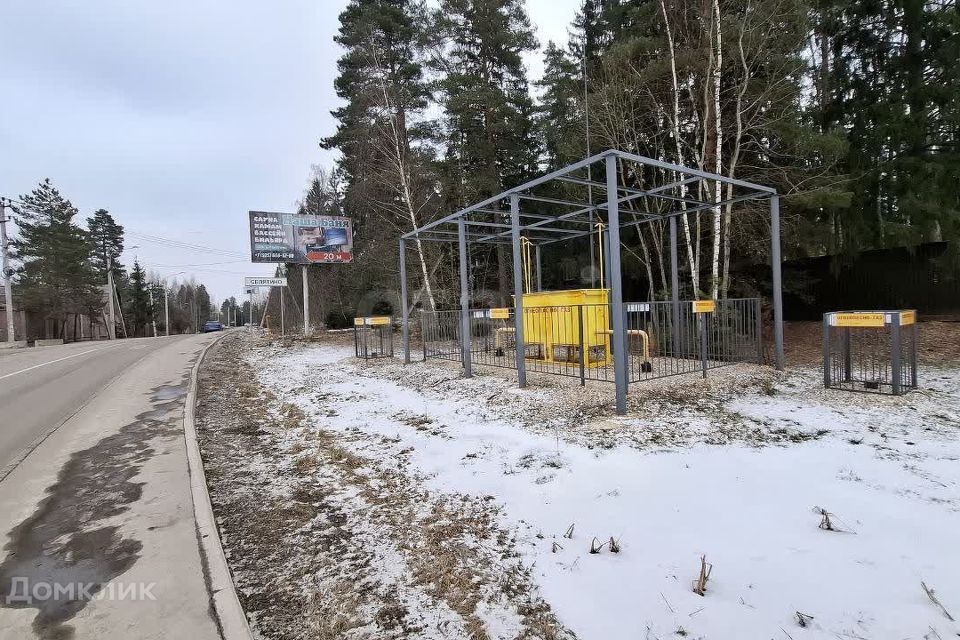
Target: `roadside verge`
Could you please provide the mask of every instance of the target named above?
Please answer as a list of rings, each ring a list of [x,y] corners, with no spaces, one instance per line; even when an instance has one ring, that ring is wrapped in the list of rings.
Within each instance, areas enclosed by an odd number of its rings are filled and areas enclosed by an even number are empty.
[[[191,489],[198,540],[204,563],[204,573],[211,602],[223,640],[254,640],[239,600],[227,562],[213,512],[197,437],[195,422],[199,372],[208,351],[228,334],[223,333],[204,348],[193,367],[184,412],[184,432],[190,476]]]

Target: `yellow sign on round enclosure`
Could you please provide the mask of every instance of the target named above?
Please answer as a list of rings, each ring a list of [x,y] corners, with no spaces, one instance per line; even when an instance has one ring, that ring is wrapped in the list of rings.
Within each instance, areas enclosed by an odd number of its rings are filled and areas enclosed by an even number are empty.
[[[716,302],[713,300],[696,300],[692,302],[694,313],[714,313],[716,309]]]
[[[885,327],[886,313],[860,313],[836,313],[833,317],[833,325],[840,327]]]

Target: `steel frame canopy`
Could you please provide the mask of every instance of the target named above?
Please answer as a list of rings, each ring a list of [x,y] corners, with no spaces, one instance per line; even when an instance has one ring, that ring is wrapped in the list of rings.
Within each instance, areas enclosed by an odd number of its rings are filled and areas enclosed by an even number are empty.
[[[460,258],[461,308],[461,335],[466,336],[463,362],[466,374],[471,375],[469,340],[469,293],[467,267],[467,243],[512,245],[516,332],[523,333],[523,314],[521,258],[521,237],[535,245],[539,273],[540,251],[541,246],[591,235],[598,220],[605,223],[609,250],[606,256],[610,302],[614,309],[623,308],[620,244],[620,230],[658,220],[669,219],[671,254],[672,301],[679,305],[679,285],[676,220],[678,216],[747,201],[769,200],[771,227],[771,257],[776,369],[784,367],[779,197],[773,188],[616,150],[608,150],[525,183],[427,224],[400,237],[400,274],[404,362],[409,363],[409,315],[405,253],[406,243],[411,240],[458,243]],[[614,358],[617,413],[626,412],[627,371],[625,358]],[[681,188],[701,181],[726,185],[726,197],[718,203],[696,198],[696,189],[686,190]],[[623,314],[615,312],[612,316],[614,353],[626,354],[627,342]],[[559,198],[541,193],[545,185],[559,182],[574,186],[569,191],[578,195]],[[667,209],[646,207],[642,211],[631,207],[628,221],[621,221],[622,206],[643,199],[651,199]],[[527,385],[523,350],[517,349],[517,368],[520,387]],[[621,175],[634,176],[644,188],[629,187],[622,184]],[[600,169],[604,181],[593,181],[594,168]],[[602,196],[595,201],[595,191]]]

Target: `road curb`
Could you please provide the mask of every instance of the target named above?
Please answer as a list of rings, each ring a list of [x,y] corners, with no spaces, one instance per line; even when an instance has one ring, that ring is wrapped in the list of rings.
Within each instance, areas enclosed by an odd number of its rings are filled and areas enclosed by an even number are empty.
[[[198,540],[205,560],[204,570],[212,606],[216,616],[221,635],[224,640],[253,640],[253,636],[238,597],[225,555],[210,498],[197,437],[195,420],[200,368],[208,351],[228,334],[224,333],[205,347],[201,352],[192,370],[190,384],[186,399],[183,423]]]

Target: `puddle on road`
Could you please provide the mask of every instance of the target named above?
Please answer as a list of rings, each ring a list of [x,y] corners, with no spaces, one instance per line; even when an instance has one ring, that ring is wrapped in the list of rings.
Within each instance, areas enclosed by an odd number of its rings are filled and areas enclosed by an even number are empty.
[[[36,636],[44,640],[68,640],[74,637],[74,626],[67,624],[105,585],[131,568],[140,557],[143,542],[122,534],[119,527],[104,524],[105,520],[124,513],[142,496],[143,483],[134,481],[144,464],[157,453],[153,445],[156,438],[179,436],[181,412],[187,384],[165,385],[151,390],[152,408],[140,414],[116,434],[106,437],[90,448],[73,453],[33,514],[12,530],[5,548],[7,555],[0,567],[0,607],[38,609],[32,627]],[[27,594],[49,596],[24,602],[24,579],[28,585]],[[41,584],[60,589],[50,594],[33,588]]]
[[[155,401],[164,401],[176,399],[184,397],[187,392],[187,382],[176,385],[165,385],[155,388],[152,393],[152,399]]]

